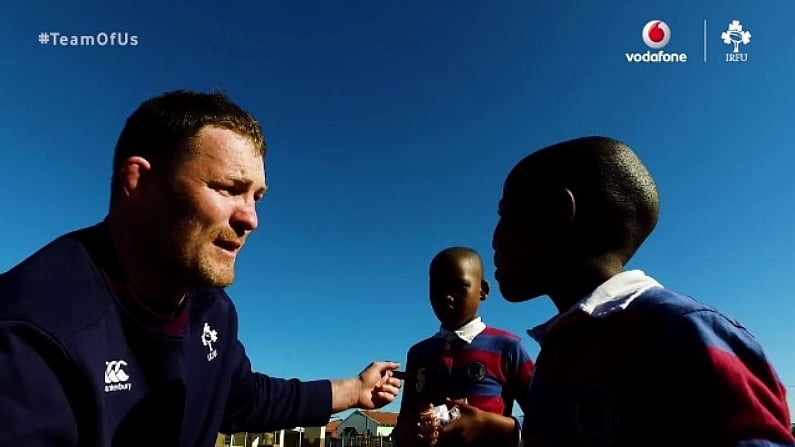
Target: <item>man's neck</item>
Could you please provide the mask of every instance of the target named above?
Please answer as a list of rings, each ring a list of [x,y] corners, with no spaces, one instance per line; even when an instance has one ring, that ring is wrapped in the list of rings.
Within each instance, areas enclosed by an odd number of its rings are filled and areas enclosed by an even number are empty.
[[[171,314],[178,310],[186,295],[187,288],[174,281],[176,275],[172,274],[169,269],[161,268],[161,257],[151,255],[149,244],[136,238],[136,234],[141,234],[117,221],[112,216],[107,219],[108,228],[114,251],[126,284],[138,296],[155,310],[165,314]]]
[[[138,297],[144,305],[152,311],[160,315],[172,318],[176,316],[179,312],[185,299],[184,294],[183,297],[177,304],[170,304],[162,303],[157,301],[153,301],[145,297]]]

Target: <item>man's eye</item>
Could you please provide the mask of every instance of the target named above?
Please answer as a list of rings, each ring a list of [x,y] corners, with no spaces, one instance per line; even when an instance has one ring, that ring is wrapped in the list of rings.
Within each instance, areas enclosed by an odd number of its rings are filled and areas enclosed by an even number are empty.
[[[231,186],[215,186],[214,189],[218,192],[225,196],[231,196],[236,194],[235,188]]]

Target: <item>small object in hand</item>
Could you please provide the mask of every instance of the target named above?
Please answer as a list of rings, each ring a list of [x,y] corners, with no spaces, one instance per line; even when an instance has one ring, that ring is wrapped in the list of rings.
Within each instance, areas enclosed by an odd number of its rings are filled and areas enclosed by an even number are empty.
[[[432,408],[434,416],[438,419],[441,426],[443,426],[460,416],[460,411],[458,407],[454,407],[451,409],[448,408],[446,404],[443,404]]]
[[[392,371],[392,376],[400,380],[406,380],[412,378],[412,374],[409,373],[404,371],[400,371],[394,370],[396,371]]]

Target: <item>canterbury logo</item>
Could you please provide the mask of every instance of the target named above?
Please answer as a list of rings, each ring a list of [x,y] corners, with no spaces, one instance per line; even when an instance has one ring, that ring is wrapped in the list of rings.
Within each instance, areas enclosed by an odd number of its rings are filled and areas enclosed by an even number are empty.
[[[118,360],[116,361],[112,361],[106,362],[106,368],[104,378],[106,384],[113,384],[121,382],[126,382],[129,378],[128,374],[121,368],[127,366],[127,362],[123,360]]]

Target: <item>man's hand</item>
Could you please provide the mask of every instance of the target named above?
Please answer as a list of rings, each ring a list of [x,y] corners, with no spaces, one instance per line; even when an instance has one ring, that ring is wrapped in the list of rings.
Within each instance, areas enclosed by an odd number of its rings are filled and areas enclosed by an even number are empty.
[[[458,406],[460,413],[459,417],[446,424],[441,430],[439,440],[445,444],[462,446],[481,445],[491,445],[498,446],[515,444],[513,437],[515,425],[515,420],[512,418],[480,410],[464,402],[448,400],[448,407]]]
[[[375,409],[380,408],[392,402],[398,396],[402,381],[397,378],[393,377],[392,371],[398,369],[400,364],[392,362],[376,362],[371,364],[359,374],[360,392],[355,407],[365,409]]]
[[[391,373],[401,365],[393,362],[374,362],[362,371],[357,377],[352,379],[332,381],[332,412],[336,413],[351,408],[358,408],[370,410],[380,408],[392,402],[397,397],[402,382]]]

